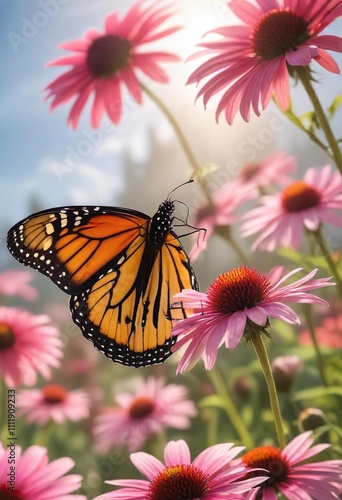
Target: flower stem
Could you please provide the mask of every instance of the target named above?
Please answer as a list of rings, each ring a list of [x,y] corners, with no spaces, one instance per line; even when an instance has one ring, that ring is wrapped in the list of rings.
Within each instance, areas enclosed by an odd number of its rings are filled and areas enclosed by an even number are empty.
[[[320,102],[315,92],[310,80],[308,68],[297,67],[296,72],[308,95],[314,107],[317,119],[329,145],[332,154],[336,164],[342,175],[342,154],[338,143],[333,133],[326,115]]]
[[[193,169],[192,177],[196,171],[200,170],[200,165],[195,158],[195,157],[186,138],[176,120],[174,116],[161,100],[147,87],[143,84],[140,84],[143,90],[159,108],[163,113],[172,127],[189,162]]]
[[[241,441],[247,448],[252,449],[254,445],[253,439],[247,428],[243,422],[240,415],[237,410],[227,389],[226,385],[223,380],[221,375],[216,367],[208,372],[211,381],[214,386],[217,393],[223,399],[225,406],[225,410],[227,414],[229,419],[236,431]]]
[[[322,235],[320,227],[316,231],[312,231],[313,235],[321,250],[323,255],[326,260],[329,267],[334,276],[341,298],[342,296],[342,279],[339,271],[334,261],[326,244]]]
[[[247,257],[242,249],[238,244],[235,238],[232,238],[230,228],[229,226],[217,226],[215,229],[215,233],[217,234],[228,242],[231,246],[240,260],[240,264],[247,265],[248,261]]]
[[[263,340],[262,336],[258,331],[250,335],[250,339],[253,345],[259,360],[262,369],[264,374],[268,389],[270,400],[271,407],[274,417],[277,436],[279,445],[282,450],[286,444],[281,414],[279,404],[276,388],[272,372],[267,353]]]
[[[308,304],[303,304],[303,308],[306,321],[314,348],[316,356],[317,366],[321,378],[324,386],[328,386],[327,378],[325,372],[325,366],[324,359],[321,352],[319,345],[317,341],[312,314],[312,307]]]
[[[3,378],[1,376],[0,379],[0,440],[6,447],[6,441],[7,435],[6,431],[7,427],[7,405],[8,401],[7,396],[7,387]]]

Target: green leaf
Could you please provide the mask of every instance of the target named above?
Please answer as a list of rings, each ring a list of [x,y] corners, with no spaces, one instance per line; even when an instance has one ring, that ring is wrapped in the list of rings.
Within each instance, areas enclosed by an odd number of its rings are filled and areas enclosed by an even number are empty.
[[[328,111],[329,117],[332,119],[335,114],[337,110],[342,104],[342,95],[340,95],[335,98],[330,106],[329,105]]]
[[[292,398],[296,401],[308,399],[313,399],[320,398],[333,395],[342,396],[342,387],[338,386],[334,386],[330,387],[317,387],[295,392]]]
[[[279,255],[285,258],[302,268],[307,269],[311,269],[318,268],[323,270],[329,272],[330,268],[324,256],[320,255],[305,255],[304,254],[289,248],[280,248],[276,251]]]
[[[214,394],[206,397],[201,400],[198,404],[199,408],[211,407],[215,407],[223,409],[226,407],[224,399],[222,398],[218,395]]]

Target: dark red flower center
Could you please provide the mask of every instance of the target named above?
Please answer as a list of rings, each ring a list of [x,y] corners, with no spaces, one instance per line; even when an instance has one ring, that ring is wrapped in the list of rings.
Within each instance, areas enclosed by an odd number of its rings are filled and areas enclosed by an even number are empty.
[[[0,499],[3,500],[24,500],[24,496],[23,498],[20,493],[15,489],[14,491],[9,490],[7,485],[0,483]]]
[[[263,446],[254,449],[242,456],[242,462],[247,466],[251,468],[257,468],[266,469],[269,475],[269,479],[262,483],[261,488],[265,488],[268,486],[272,486],[286,480],[289,470],[289,464],[286,459],[282,454],[281,450],[272,446]],[[266,476],[265,472],[260,470],[261,471],[252,471],[247,474],[246,478],[249,478],[259,476]]]
[[[12,347],[15,341],[15,336],[12,331],[10,327],[6,323],[0,322],[0,350],[5,349]]]
[[[271,287],[266,275],[260,273],[246,266],[242,266],[222,274],[212,283],[207,292],[207,296],[211,306],[215,311],[226,314],[230,314],[238,311],[242,311],[246,308],[250,308],[254,307],[264,299]]]
[[[308,209],[317,205],[320,203],[320,193],[313,187],[309,185],[305,182],[300,180],[295,182],[289,186],[283,191],[282,196],[282,203],[284,208],[289,212],[299,212],[303,210]]]
[[[154,403],[150,398],[141,396],[134,399],[129,409],[129,416],[135,419],[140,419],[145,418],[151,414],[152,414],[155,408],[155,404]]]
[[[91,73],[95,78],[111,77],[121,70],[128,66],[131,55],[131,44],[127,39],[114,35],[108,35],[98,38],[93,41],[88,50],[87,57],[87,63]]]
[[[193,465],[178,465],[176,466],[166,468],[154,478],[150,485],[149,491],[146,498],[150,500],[184,500],[201,499],[204,494],[209,491],[208,475]]]
[[[296,13],[286,9],[282,10],[274,9],[269,11],[264,15],[256,26],[252,34],[252,38],[255,54],[264,60],[271,60],[283,55],[291,51],[295,51],[301,43],[311,37],[308,30],[308,25],[304,18]]]
[[[243,166],[240,172],[240,177],[243,182],[247,182],[253,179],[260,169],[260,164],[258,163],[248,163]]]
[[[63,386],[56,384],[47,384],[42,390],[45,402],[49,404],[56,404],[61,403],[66,399],[67,395],[67,391]]]

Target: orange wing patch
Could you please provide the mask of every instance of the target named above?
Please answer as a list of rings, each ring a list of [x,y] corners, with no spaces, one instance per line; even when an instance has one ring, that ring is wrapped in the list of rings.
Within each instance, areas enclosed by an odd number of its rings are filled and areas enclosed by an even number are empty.
[[[184,250],[173,234],[169,234],[166,239],[167,244],[162,245],[154,255],[146,252],[146,238],[136,238],[122,258],[122,262],[99,278],[93,286],[78,296],[72,297],[70,306],[74,321],[81,327],[84,336],[93,342],[96,347],[114,360],[127,365],[138,367],[163,361],[171,354],[171,348],[175,341],[171,336],[172,326],[170,306],[171,297],[185,288],[193,288],[191,267]],[[138,267],[147,268],[152,257],[154,260],[142,287],[141,276],[137,279]],[[177,310],[177,317],[181,318],[186,317],[185,311],[181,308]]]

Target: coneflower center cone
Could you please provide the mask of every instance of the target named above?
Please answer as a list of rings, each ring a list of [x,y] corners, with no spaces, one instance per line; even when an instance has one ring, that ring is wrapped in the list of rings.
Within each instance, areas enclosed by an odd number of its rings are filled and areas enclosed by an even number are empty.
[[[134,400],[130,406],[129,410],[129,414],[131,418],[137,419],[144,418],[153,413],[155,407],[154,403],[151,399],[147,397],[142,396],[134,399]]]
[[[266,469],[270,477],[260,486],[263,487],[270,486],[285,480],[288,474],[289,466],[286,460],[282,455],[280,449],[272,446],[263,446],[254,449],[242,456],[242,462],[250,468],[255,468]],[[265,471],[259,470],[261,471],[255,471],[248,473],[247,477],[266,476]]]
[[[208,301],[212,309],[217,312],[227,314],[231,314],[238,311],[242,311],[246,308],[253,308],[265,298],[271,287],[266,275],[262,274],[251,268],[244,266],[232,270],[222,274],[212,283],[207,292]]]
[[[6,323],[4,323],[0,322],[0,350],[5,349],[12,347],[15,341],[15,336],[12,331]]]
[[[98,38],[93,41],[88,50],[87,57],[87,64],[92,75],[97,78],[102,78],[114,76],[119,71],[128,66],[130,59],[131,44],[127,39],[114,35],[107,35]]]
[[[299,212],[306,209],[312,208],[320,203],[320,195],[318,191],[313,187],[308,184],[304,181],[299,180],[293,183],[285,189],[282,194],[282,203],[284,208],[289,212]]]
[[[8,490],[7,486],[2,486],[2,483],[0,483],[0,496],[1,500],[24,500],[24,497],[20,495],[17,491],[13,491],[13,492]]]
[[[296,50],[298,46],[310,37],[308,30],[307,22],[299,15],[289,10],[283,10],[273,9],[266,13],[257,24],[251,36],[255,53],[263,60],[272,60],[289,52]]]
[[[209,488],[208,483],[208,475],[193,465],[178,465],[173,467],[169,467],[165,469],[154,478],[150,485],[149,491],[146,498],[150,500],[179,500],[200,499]]]
[[[66,399],[67,395],[67,391],[66,390],[63,386],[56,384],[47,384],[42,390],[45,402],[49,403],[50,404],[57,404],[62,402]]]

